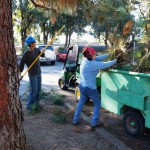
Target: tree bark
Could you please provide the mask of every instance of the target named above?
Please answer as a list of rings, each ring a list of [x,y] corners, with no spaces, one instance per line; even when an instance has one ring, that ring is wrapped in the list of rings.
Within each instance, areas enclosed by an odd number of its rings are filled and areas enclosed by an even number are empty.
[[[25,136],[22,121],[23,123],[23,113],[21,107],[21,105],[18,94],[19,84],[18,71],[16,53],[14,48],[13,37],[12,16],[12,10],[11,6],[12,6],[11,0],[0,0],[0,53],[0,104],[0,150],[26,150],[28,149]]]
[[[108,33],[107,28],[105,32],[105,37],[104,42],[106,46],[107,48],[108,46],[108,42],[107,44],[108,40]]]
[[[43,38],[44,44],[47,44],[48,38],[48,31],[46,29],[48,25],[48,24],[44,22],[45,23],[42,23],[43,34]]]

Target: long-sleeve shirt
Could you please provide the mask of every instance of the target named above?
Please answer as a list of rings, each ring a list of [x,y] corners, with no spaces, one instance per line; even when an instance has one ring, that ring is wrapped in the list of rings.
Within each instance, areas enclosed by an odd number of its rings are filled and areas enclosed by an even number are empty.
[[[92,89],[96,89],[96,77],[99,71],[99,70],[108,68],[109,67],[113,65],[118,61],[115,59],[111,61],[105,62],[103,62],[101,61],[109,57],[109,54],[103,54],[105,55],[98,56],[93,60],[89,61],[87,58],[83,58],[83,59],[80,66],[80,84],[84,87],[88,87]]]
[[[24,65],[26,64],[28,68],[30,66],[38,56],[40,54],[40,50],[37,48],[33,48],[35,49],[31,51],[31,50],[24,51],[26,52],[24,53],[20,63],[19,69],[20,67],[20,71],[21,73],[24,69]],[[40,64],[39,60],[39,58],[31,68],[28,73],[30,76],[34,76],[40,74],[41,72]],[[44,54],[43,55],[44,57]]]

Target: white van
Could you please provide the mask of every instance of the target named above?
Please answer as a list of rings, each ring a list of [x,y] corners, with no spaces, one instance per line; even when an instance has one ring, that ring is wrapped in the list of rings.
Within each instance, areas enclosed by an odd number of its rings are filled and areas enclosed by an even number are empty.
[[[45,57],[40,57],[39,61],[40,59],[40,63],[45,63],[53,65],[55,65],[56,57],[56,55],[52,46],[48,46],[45,52],[43,53],[45,53]],[[38,47],[40,50],[41,51],[47,46],[45,45],[38,45]]]

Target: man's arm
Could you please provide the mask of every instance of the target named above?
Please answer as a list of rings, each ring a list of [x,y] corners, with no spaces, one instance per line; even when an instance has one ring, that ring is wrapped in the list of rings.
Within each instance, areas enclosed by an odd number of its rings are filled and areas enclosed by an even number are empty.
[[[104,55],[96,56],[95,60],[97,61],[101,61],[109,57],[111,55],[109,54],[102,54]]]
[[[43,54],[39,57],[45,57],[45,53],[41,53]],[[39,55],[42,51],[41,52],[38,48],[39,53]]]
[[[105,62],[99,61],[101,62],[96,61],[92,64],[91,69],[92,70],[99,70],[108,68],[115,64],[116,64],[117,60],[118,59],[115,59],[107,62]]]

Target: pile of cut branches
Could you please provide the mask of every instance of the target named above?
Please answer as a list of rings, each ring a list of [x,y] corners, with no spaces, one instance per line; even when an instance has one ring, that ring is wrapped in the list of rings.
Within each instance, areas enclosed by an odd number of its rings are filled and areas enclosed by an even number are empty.
[[[150,40],[148,40],[148,42],[143,44],[143,46],[140,50],[140,46],[138,46],[138,50],[135,51],[134,46],[135,46],[133,42],[134,41],[128,42],[127,41],[129,35],[130,35],[132,28],[133,24],[132,20],[129,20],[125,25],[122,32],[122,35],[120,35],[119,39],[118,39],[114,42],[115,47],[113,49],[115,50],[111,50],[112,55],[111,59],[117,58],[117,66],[120,66],[127,65],[127,64],[132,66],[131,69],[132,67],[131,71],[143,73],[150,73]]]

